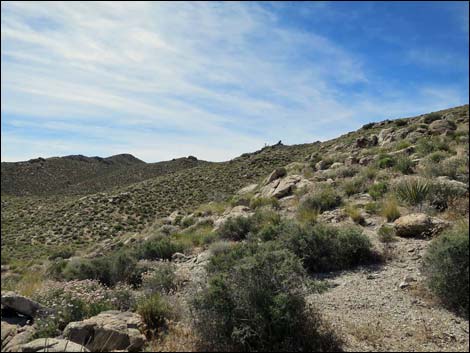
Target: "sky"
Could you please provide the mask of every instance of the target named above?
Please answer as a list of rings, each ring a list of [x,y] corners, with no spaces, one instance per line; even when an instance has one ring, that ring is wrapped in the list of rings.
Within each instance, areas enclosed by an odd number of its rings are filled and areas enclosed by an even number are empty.
[[[75,154],[104,157],[121,153],[130,153],[148,162],[153,162],[191,155],[205,160],[224,161],[281,140],[285,144],[298,144],[330,139],[359,128],[367,122],[417,115],[468,103],[469,87],[469,2],[208,2],[16,2],[2,1],[1,6],[1,161],[12,161]]]

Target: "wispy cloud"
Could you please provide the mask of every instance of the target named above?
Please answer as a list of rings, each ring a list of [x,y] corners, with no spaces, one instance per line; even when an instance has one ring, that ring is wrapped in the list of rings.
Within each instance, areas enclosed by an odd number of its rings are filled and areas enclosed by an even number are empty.
[[[130,151],[149,162],[191,154],[209,160],[226,160],[280,139],[290,144],[329,138],[355,127],[365,119],[377,118],[390,113],[380,110],[392,96],[401,113],[442,107],[420,88],[411,96],[406,92],[397,95],[398,87],[389,87],[378,94],[377,88],[381,80],[368,72],[364,57],[311,28],[303,29],[284,24],[282,11],[259,3],[220,3],[204,2],[184,3],[114,2],[2,2],[2,160],[8,160],[76,153],[103,155]],[[308,17],[311,11],[321,11],[332,4],[323,3],[302,14]],[[443,105],[459,104],[466,100],[460,94]],[[445,93],[456,89],[450,84],[436,89]]]

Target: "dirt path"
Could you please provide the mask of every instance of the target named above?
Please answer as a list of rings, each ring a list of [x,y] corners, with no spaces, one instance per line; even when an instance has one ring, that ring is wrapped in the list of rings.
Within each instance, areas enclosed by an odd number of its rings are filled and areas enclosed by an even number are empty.
[[[363,268],[353,272],[348,271],[326,279],[332,286],[327,292],[310,296],[309,300],[313,301],[333,327],[345,339],[345,351],[469,351],[469,322],[444,309],[423,294],[422,286],[423,279],[419,271],[422,256],[429,241],[424,240],[408,239],[399,239],[394,245],[394,258],[384,266]],[[374,229],[364,230],[378,247]],[[409,282],[407,287],[399,288],[406,276]]]

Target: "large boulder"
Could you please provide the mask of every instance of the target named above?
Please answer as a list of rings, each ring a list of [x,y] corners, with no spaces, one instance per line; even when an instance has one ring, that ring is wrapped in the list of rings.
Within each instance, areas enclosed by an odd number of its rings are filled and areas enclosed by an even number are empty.
[[[415,213],[400,217],[394,222],[394,226],[397,236],[404,237],[423,238],[430,237],[437,234],[449,225],[449,223],[434,217],[431,217],[423,213]]]
[[[5,308],[7,308],[19,313],[30,317],[34,317],[39,311],[43,311],[44,309],[40,304],[26,297],[11,291],[1,293],[1,305]]]
[[[291,195],[295,189],[302,187],[307,187],[313,183],[299,175],[291,175],[281,179],[275,180],[261,189],[260,196],[268,198],[273,197],[280,199],[287,196]]]
[[[91,351],[109,351],[118,350],[139,351],[145,343],[145,336],[140,332],[145,327],[139,315],[131,312],[106,311],[95,316],[85,320],[76,322],[72,322],[67,325],[63,333],[64,338],[76,343],[82,344]]]
[[[378,136],[378,144],[380,145],[384,145],[391,142],[395,140],[395,136],[393,134],[394,128],[387,128],[381,130]]]
[[[436,120],[429,125],[429,131],[433,134],[444,134],[452,132],[457,129],[456,128],[456,124],[453,122],[449,120]]]
[[[287,172],[285,168],[277,168],[265,179],[264,184],[265,186],[273,181],[283,177],[287,174]]]
[[[68,340],[55,338],[40,338],[30,342],[19,347],[19,352],[90,352],[87,348],[81,345]]]

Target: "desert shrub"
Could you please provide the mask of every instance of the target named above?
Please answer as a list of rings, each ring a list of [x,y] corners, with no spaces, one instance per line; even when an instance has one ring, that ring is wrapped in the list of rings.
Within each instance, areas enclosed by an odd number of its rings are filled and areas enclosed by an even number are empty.
[[[251,217],[237,216],[239,217],[233,217],[228,219],[218,230],[219,236],[223,239],[227,239],[235,241],[239,241],[245,239],[252,229],[253,223]]]
[[[376,176],[378,171],[375,167],[371,166],[369,166],[367,167],[362,169],[360,173],[360,175],[364,177],[369,180],[373,180]]]
[[[170,318],[171,314],[170,306],[159,293],[154,293],[145,297],[140,300],[137,305],[137,313],[140,315],[148,330],[158,330],[163,328],[166,324],[167,319]]]
[[[393,227],[386,225],[384,225],[379,228],[378,233],[378,238],[380,242],[384,243],[388,243],[396,241],[395,233],[395,229]]]
[[[429,124],[433,122],[434,121],[441,119],[441,114],[436,112],[434,112],[429,114],[428,114],[422,118],[422,121],[427,124]]]
[[[357,206],[349,205],[345,208],[345,213],[356,223],[362,225],[365,223],[365,220],[360,210]]]
[[[380,204],[377,202],[370,202],[364,205],[364,207],[365,211],[371,214],[377,214],[380,209]]]
[[[430,205],[436,209],[440,211],[446,210],[449,206],[455,200],[467,196],[467,190],[459,186],[455,186],[450,182],[440,181],[436,181],[431,183],[430,190],[427,199]]]
[[[388,222],[391,222],[395,220],[400,217],[400,212],[398,208],[398,203],[396,199],[392,197],[388,197],[383,203],[381,209],[381,215],[386,218]]]
[[[425,179],[417,177],[412,178],[407,178],[400,181],[396,184],[394,189],[396,194],[401,201],[405,202],[410,205],[422,207],[421,206],[428,196],[430,189],[430,183]]]
[[[458,180],[464,182],[468,182],[468,170],[469,160],[467,155],[463,157],[452,157],[436,162],[431,159],[427,159],[422,162],[420,171],[422,175],[430,178],[440,176],[446,176],[452,179]]]
[[[344,191],[347,196],[349,196],[360,193],[360,192],[364,191],[365,187],[365,182],[364,178],[360,177],[356,177],[351,179],[344,182],[342,186]]]
[[[214,214],[219,215],[223,213],[228,206],[228,202],[217,202],[213,201],[208,203],[199,206],[194,213],[195,215],[200,216],[212,215]]]
[[[434,136],[430,137],[426,137],[419,139],[416,145],[416,151],[419,156],[422,157],[426,156],[433,152],[438,151],[448,151],[450,150],[448,141],[438,136]]]
[[[137,286],[140,282],[140,274],[137,268],[137,262],[132,253],[121,250],[109,255],[91,259],[83,258],[74,259],[70,261],[63,267],[62,272],[58,277],[67,280],[86,280],[84,279],[97,280],[107,286],[113,286],[120,282],[125,282]]]
[[[195,327],[210,349],[241,351],[321,351],[338,349],[338,342],[330,332],[323,332],[320,316],[312,307],[308,306],[304,298],[305,273],[298,258],[288,250],[276,248],[265,243],[261,246],[253,245],[243,245],[251,249],[240,252],[241,245],[233,249],[224,255],[232,265],[230,268],[219,267],[209,280],[207,288],[200,293],[193,302]]]
[[[372,128],[376,125],[375,124],[374,122],[370,122],[372,123],[368,123],[362,126],[362,129],[367,130]]]
[[[299,206],[300,209],[305,208],[312,210],[318,210],[320,213],[324,211],[333,209],[337,207],[341,204],[341,196],[333,188],[328,186],[324,186],[316,190],[304,198]]]
[[[422,270],[426,277],[426,283],[430,290],[440,298],[445,305],[467,318],[469,318],[469,229],[467,224],[458,226],[442,234],[431,242],[424,257]]]
[[[213,242],[218,238],[218,234],[215,232],[213,232],[213,225],[209,224],[202,223],[188,229],[181,233],[172,234],[171,241],[178,246],[184,249],[190,248],[194,246],[198,246],[207,245]]]
[[[302,206],[298,208],[296,214],[296,219],[302,224],[310,224],[312,225],[316,223],[320,212],[318,209]]]
[[[400,172],[406,175],[408,174],[412,174],[414,165],[413,161],[407,156],[401,156],[396,159],[394,167],[395,170]]]
[[[395,164],[395,160],[392,156],[385,154],[380,154],[378,159],[377,162],[377,167],[381,169],[390,168],[394,166]]]
[[[376,200],[383,197],[383,195],[387,192],[388,188],[387,184],[383,182],[378,182],[371,185],[368,190],[369,195],[375,200]]]
[[[187,216],[182,219],[180,223],[183,228],[186,228],[191,226],[195,224],[196,220],[195,217],[189,216]]]
[[[301,258],[305,267],[309,272],[314,273],[347,269],[370,261],[374,258],[370,241],[357,227],[345,227],[341,228],[319,224],[312,226],[302,227],[291,222],[281,230],[280,239],[286,248],[292,250],[295,254]]]
[[[75,252],[75,251],[69,248],[64,248],[66,249],[62,249],[51,252],[53,253],[47,258],[50,260],[54,260],[59,258],[66,259],[67,259],[73,256]]]
[[[184,252],[185,248],[184,244],[180,242],[172,241],[171,239],[160,237],[156,237],[156,238],[148,240],[141,244],[137,249],[137,258],[142,259],[156,260],[157,259],[170,260],[173,254],[177,252]]]
[[[437,163],[449,157],[449,155],[447,152],[441,151],[437,151],[428,155],[427,158],[428,159],[433,162],[436,163]]]
[[[157,293],[167,294],[175,290],[177,286],[176,284],[175,265],[169,262],[161,262],[156,266],[154,267],[151,272],[144,274],[142,280],[142,287],[144,291],[150,294]]]
[[[399,127],[400,127],[404,126],[408,124],[408,120],[404,119],[398,119],[396,120],[395,121],[395,125]]]
[[[277,198],[273,197],[267,198],[259,197],[257,198],[252,198],[249,204],[249,205],[251,209],[256,209],[265,206],[269,206],[273,208],[274,209],[278,209],[281,207]]]
[[[217,255],[228,251],[233,245],[234,244],[228,241],[226,241],[220,240],[215,242],[210,245],[209,250],[211,254],[217,256]]]

